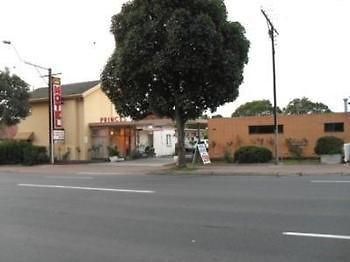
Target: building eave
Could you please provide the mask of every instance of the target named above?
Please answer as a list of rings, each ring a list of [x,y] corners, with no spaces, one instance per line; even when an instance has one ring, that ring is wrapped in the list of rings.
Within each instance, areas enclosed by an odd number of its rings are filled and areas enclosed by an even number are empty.
[[[37,103],[44,102],[48,102],[48,98],[44,97],[46,98],[30,98],[29,101],[31,103]],[[75,95],[71,95],[65,96],[63,98],[64,100],[79,98],[83,98],[83,95],[81,94],[73,94]]]

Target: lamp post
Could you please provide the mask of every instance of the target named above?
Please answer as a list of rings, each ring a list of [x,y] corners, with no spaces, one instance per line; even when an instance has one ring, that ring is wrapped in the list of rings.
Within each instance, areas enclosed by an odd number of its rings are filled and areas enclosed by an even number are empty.
[[[50,68],[43,67],[29,62],[22,59],[17,50],[11,41],[5,40],[3,40],[2,43],[7,45],[11,45],[15,51],[19,59],[24,63],[30,66],[32,66],[38,69],[47,70],[48,72],[48,100],[49,104],[48,108],[49,120],[49,151],[50,163],[54,165],[54,150],[53,131],[53,105],[52,84],[52,69]]]
[[[350,100],[347,98],[345,98],[343,99],[344,103],[344,112],[347,113],[348,113],[348,106],[350,103],[348,101]]]

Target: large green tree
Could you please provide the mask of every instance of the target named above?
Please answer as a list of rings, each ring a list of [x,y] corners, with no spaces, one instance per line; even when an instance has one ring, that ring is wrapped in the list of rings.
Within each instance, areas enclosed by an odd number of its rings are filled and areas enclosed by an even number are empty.
[[[332,112],[327,105],[324,104],[319,102],[313,102],[308,99],[309,98],[303,97],[301,98],[296,98],[289,102],[287,106],[283,110],[285,114],[290,115],[312,114],[321,113],[328,113]]]
[[[178,138],[179,166],[185,166],[184,149],[184,126],[187,120],[199,117],[204,111],[210,109],[213,113],[218,106],[236,99],[238,95],[238,89],[243,80],[243,69],[248,60],[249,41],[245,38],[245,31],[239,22],[228,22],[227,17],[227,11],[223,0],[132,0],[123,5],[121,12],[112,18],[111,31],[115,36],[116,47],[101,76],[103,89],[115,105],[117,109],[122,115],[140,119],[152,112],[163,117],[168,117],[176,121]]]
[[[22,79],[15,75],[11,75],[9,71],[6,68],[5,71],[0,71],[0,127],[14,125],[18,123],[28,115],[30,111],[29,98],[29,93],[28,85]]]
[[[232,115],[232,117],[251,116],[262,116],[273,115],[274,108],[270,101],[268,100],[257,100],[249,102],[248,102],[240,106],[236,109]],[[277,113],[281,113],[281,109],[277,107]]]

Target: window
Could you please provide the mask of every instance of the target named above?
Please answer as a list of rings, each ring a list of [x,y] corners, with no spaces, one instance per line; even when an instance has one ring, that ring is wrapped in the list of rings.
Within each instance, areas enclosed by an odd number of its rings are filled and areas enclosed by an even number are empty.
[[[338,123],[325,123],[324,126],[324,131],[327,132],[344,132],[344,123],[340,122]]]
[[[171,136],[172,135],[168,134],[166,136],[166,144],[167,146],[171,146],[172,145]]]
[[[249,126],[249,134],[273,134],[274,132],[274,125],[262,125],[258,126]],[[278,125],[278,133],[283,133],[283,125]]]

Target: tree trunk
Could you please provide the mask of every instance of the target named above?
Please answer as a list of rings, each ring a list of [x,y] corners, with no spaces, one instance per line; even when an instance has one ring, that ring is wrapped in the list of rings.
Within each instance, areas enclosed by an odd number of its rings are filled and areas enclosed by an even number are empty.
[[[185,125],[185,121],[182,119],[178,109],[176,107],[176,114],[175,118],[176,122],[178,143],[177,151],[178,155],[178,167],[181,168],[185,167],[186,166],[185,153],[185,148],[184,144],[185,134],[184,129]]]

